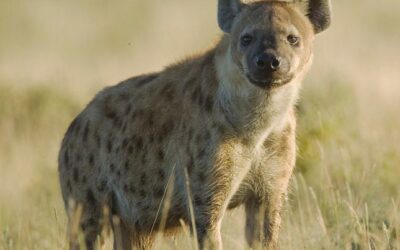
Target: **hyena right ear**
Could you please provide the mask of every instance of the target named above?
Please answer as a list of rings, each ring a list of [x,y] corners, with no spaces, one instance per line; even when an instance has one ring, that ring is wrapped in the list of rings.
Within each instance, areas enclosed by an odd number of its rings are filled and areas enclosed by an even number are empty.
[[[218,22],[220,29],[226,33],[230,33],[234,22],[235,17],[239,14],[244,4],[239,0],[218,0]]]
[[[319,33],[323,31],[329,27],[331,22],[332,15],[332,11],[331,0],[294,0],[294,3],[297,4],[309,19],[312,24],[314,28],[314,33]]]

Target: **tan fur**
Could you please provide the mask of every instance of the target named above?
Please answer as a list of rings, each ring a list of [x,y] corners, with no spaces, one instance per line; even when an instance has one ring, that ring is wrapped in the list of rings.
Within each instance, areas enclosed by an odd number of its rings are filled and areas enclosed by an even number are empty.
[[[105,222],[102,208],[109,207],[111,211],[110,217],[117,216],[121,222],[114,225],[114,230],[119,232],[116,248],[129,249],[133,246],[142,249],[150,248],[156,233],[160,231],[160,222],[165,221],[164,232],[178,228],[180,219],[192,227],[189,200],[194,208],[195,228],[201,248],[221,249],[220,224],[226,210],[244,204],[247,212],[246,237],[253,247],[263,246],[270,249],[276,247],[280,222],[280,212],[295,161],[295,133],[296,121],[294,107],[297,99],[301,81],[311,62],[311,42],[313,35],[311,25],[303,18],[299,22],[306,41],[295,77],[284,85],[268,89],[262,89],[248,82],[233,59],[241,56],[232,52],[232,42],[235,38],[235,33],[223,37],[217,46],[206,53],[169,67],[161,72],[132,78],[100,92],[70,126],[63,141],[59,159],[59,170],[62,193],[67,206],[70,199],[83,206],[83,213],[80,221],[85,237],[87,248],[91,249]],[[296,11],[290,4],[268,3],[279,12]],[[161,216],[167,198],[170,203],[166,219]],[[249,15],[243,14],[237,25],[247,25]],[[166,195],[168,187],[171,195]],[[189,180],[185,178],[187,172]]]

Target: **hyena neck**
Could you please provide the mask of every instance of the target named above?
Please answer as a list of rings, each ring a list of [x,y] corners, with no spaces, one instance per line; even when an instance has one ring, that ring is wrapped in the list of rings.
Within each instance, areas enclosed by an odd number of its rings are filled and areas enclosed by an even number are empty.
[[[298,77],[291,82],[283,86],[269,90],[262,89],[250,83],[242,73],[240,68],[234,62],[230,53],[229,38],[224,37],[217,48],[215,61],[216,65],[217,78],[219,82],[218,93],[218,104],[223,112],[227,120],[244,140],[251,144],[261,144],[271,132],[275,130],[283,129],[286,123],[287,114],[291,112],[298,98],[298,94],[302,77]]]

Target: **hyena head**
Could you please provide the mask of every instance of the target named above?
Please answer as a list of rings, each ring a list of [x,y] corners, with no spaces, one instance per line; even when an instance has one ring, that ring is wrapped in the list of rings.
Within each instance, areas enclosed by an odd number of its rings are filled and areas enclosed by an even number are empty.
[[[289,82],[307,68],[312,57],[312,44],[314,35],[326,29],[330,25],[331,11],[330,0],[308,0],[278,1],[260,1],[244,5],[240,0],[218,0],[218,20],[220,28],[230,36],[230,52],[234,63],[238,68],[240,72],[250,83],[263,88],[269,88],[283,85]]]

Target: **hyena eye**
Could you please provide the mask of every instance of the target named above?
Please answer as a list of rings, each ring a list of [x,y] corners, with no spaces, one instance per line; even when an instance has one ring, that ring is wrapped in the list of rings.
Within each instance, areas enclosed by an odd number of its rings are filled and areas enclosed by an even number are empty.
[[[242,46],[246,46],[250,45],[253,40],[253,37],[251,35],[245,34],[247,35],[242,36],[241,40],[241,44]]]
[[[300,38],[294,35],[289,35],[287,38],[288,42],[292,45],[294,46],[299,44],[299,42]]]

